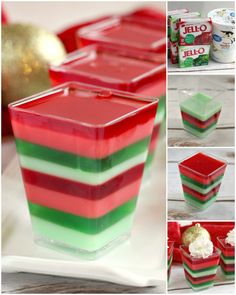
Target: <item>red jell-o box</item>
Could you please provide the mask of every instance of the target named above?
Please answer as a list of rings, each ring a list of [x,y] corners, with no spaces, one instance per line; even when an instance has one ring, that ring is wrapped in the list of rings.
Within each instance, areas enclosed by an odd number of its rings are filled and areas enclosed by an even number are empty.
[[[203,18],[185,19],[181,18],[179,21],[179,45],[181,46],[196,45],[208,45],[211,43],[212,37],[212,22],[210,18]]]

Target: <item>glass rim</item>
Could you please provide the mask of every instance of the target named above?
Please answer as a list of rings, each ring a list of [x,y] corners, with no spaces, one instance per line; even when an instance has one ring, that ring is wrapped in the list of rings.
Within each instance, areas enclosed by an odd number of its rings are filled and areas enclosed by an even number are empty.
[[[213,258],[218,257],[220,256],[218,252],[217,247],[213,245],[213,253],[209,256],[205,258],[201,257],[203,258],[199,258],[191,256],[190,253],[189,253],[185,250],[188,249],[188,246],[182,245],[180,245],[181,252],[185,252],[183,253],[187,254],[187,257],[192,260],[194,260],[192,261],[202,259],[206,260],[204,259],[209,259]]]
[[[228,162],[220,157],[216,157],[210,153],[200,152],[195,152],[195,153],[185,158],[178,162],[178,166],[182,166],[183,167],[189,171],[193,172],[195,174],[206,177],[209,177],[218,172],[222,168],[227,166]],[[214,160],[222,162],[222,165],[218,168],[211,172],[210,174],[206,175],[190,168],[189,167],[182,164],[185,161],[193,157],[198,154],[203,154],[210,157],[211,158],[215,159]]]
[[[158,108],[159,99],[151,96],[147,96],[123,91],[115,90],[109,88],[101,87],[83,83],[71,81],[72,82],[66,82],[55,87],[50,88],[46,90],[27,97],[11,103],[7,107],[11,110],[15,110],[26,113],[35,115],[39,115],[43,117],[54,119],[64,122],[76,124],[84,127],[91,128],[102,128],[114,125],[131,116],[151,106],[157,105]],[[132,111],[124,115],[112,120],[109,122],[102,124],[93,124],[89,123],[81,122],[75,119],[65,118],[61,116],[57,115],[47,114],[42,114],[39,112],[21,108],[20,105],[32,101],[46,97],[47,95],[59,93],[60,92],[69,88],[76,88],[81,91],[94,92],[98,94],[104,91],[108,91],[122,99],[132,99],[147,102],[147,104]]]
[[[230,248],[235,248],[235,246],[221,242],[227,238],[222,236],[217,236],[217,240],[225,249]]]
[[[103,51],[111,52],[119,56],[127,57],[127,58],[156,63],[158,63],[155,68],[150,70],[145,73],[145,77],[160,73],[166,69],[166,65],[165,54],[160,53],[148,52],[142,52],[137,54],[137,50],[133,49],[120,49],[113,45],[93,44],[78,49],[66,55],[62,62],[55,65],[51,64],[49,68],[52,70],[57,71],[61,68],[61,71],[68,69],[68,65],[77,59],[87,57],[89,53]],[[76,74],[80,71],[74,69],[69,71]],[[141,81],[143,74],[136,77],[135,80],[137,81],[138,77]],[[158,61],[161,57],[161,62]]]

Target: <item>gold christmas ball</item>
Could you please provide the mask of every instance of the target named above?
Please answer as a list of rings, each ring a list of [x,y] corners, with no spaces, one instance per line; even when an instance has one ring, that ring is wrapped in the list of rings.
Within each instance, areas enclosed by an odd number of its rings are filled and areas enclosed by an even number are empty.
[[[2,91],[3,105],[7,106],[9,103],[49,88],[50,87],[50,83],[48,71],[48,66],[50,63],[57,64],[63,60],[66,54],[64,47],[60,40],[53,34],[39,27],[29,24],[8,24],[2,26]]]
[[[190,242],[191,243],[197,238],[201,236],[201,237],[205,237],[207,239],[211,240],[211,238],[209,232],[198,223],[193,226],[188,228],[183,232],[182,237],[182,244],[186,246],[189,246]]]

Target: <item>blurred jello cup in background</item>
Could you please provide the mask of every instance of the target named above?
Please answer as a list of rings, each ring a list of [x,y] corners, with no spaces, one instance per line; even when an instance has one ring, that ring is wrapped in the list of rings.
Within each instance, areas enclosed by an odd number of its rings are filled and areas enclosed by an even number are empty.
[[[41,244],[93,259],[128,238],[131,231],[136,204],[154,122],[158,101],[149,97],[70,82],[9,105],[12,124],[18,152],[27,199],[36,241]]]
[[[168,270],[167,276],[168,278],[168,282],[170,277],[171,271],[171,270],[173,259],[174,242],[175,241],[168,240],[168,246],[167,250],[168,262],[167,266]]]
[[[212,40],[211,50],[210,52],[212,59],[218,62],[223,63],[231,63],[235,61],[235,13],[234,9],[224,8],[219,8],[213,10],[208,13],[208,17],[210,17],[212,21],[213,25]]]

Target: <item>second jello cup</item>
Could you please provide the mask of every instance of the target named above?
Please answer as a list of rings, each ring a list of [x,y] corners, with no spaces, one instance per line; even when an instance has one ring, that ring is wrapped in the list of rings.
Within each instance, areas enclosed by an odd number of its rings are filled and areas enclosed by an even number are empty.
[[[185,99],[180,102],[180,107],[183,125],[185,129],[194,135],[201,138],[205,137],[209,134],[216,128],[219,116],[221,111],[222,105],[220,101],[202,92],[198,92],[192,95],[190,93]]]
[[[168,247],[167,251],[168,257],[168,262],[167,266],[168,270],[168,280],[169,280],[171,272],[171,270],[173,259],[174,242],[175,241],[172,241],[168,240]]]
[[[218,252],[216,248],[214,246],[213,252],[209,257],[205,258],[196,258],[191,256],[188,247],[184,246],[181,246],[181,251],[182,261],[187,282],[194,291],[197,291],[208,288],[214,285],[214,281],[218,266],[220,257]]]
[[[124,240],[130,235],[138,195],[149,143],[152,132],[158,101],[154,99],[139,96],[128,93],[110,90],[77,83],[67,83],[9,105],[12,124],[17,147],[27,199],[36,241],[42,244],[79,254],[92,259]]]
[[[203,153],[199,152],[185,159],[178,164],[185,199],[187,203],[196,208],[203,210],[207,208],[215,201],[220,188],[221,182],[223,178],[225,171],[227,163],[224,161],[216,158],[210,155]]]
[[[217,237],[217,244],[218,248],[220,251],[220,263],[221,269],[226,279],[228,279],[233,280],[235,277],[235,246],[226,243],[226,238],[224,237]]]

